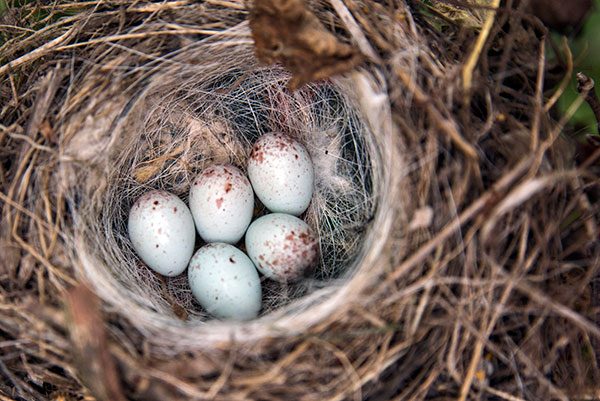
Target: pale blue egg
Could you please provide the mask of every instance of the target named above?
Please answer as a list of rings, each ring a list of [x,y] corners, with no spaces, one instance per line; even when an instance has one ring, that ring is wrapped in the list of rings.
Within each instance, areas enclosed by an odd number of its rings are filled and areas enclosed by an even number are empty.
[[[177,276],[185,270],[193,253],[196,235],[192,216],[188,208],[183,201],[173,194],[165,191],[153,190],[140,197],[131,208],[128,221],[128,233],[133,247],[137,254],[147,266],[158,273],[167,276]]]
[[[255,193],[262,203],[272,212],[286,213],[297,216],[301,214],[308,208],[313,194],[314,178],[313,164],[305,147],[297,141],[286,135],[279,133],[271,133],[261,136],[253,146],[247,167],[250,180]]]
[[[244,320],[255,318],[261,309],[261,298],[262,294],[260,279],[257,271],[249,257],[234,246],[224,243],[212,243],[204,246],[197,251],[190,262],[188,270],[188,276],[190,287],[194,296],[206,311],[216,317],[221,319]]]
[[[254,194],[249,180],[239,169],[232,165],[226,164],[224,165],[214,165],[207,168],[198,175],[193,182],[190,189],[189,200],[190,207],[198,233],[205,242],[223,242],[233,244],[237,243],[243,236],[252,218],[254,206]]]
[[[249,256],[259,271],[269,278],[281,282],[289,282],[297,280],[314,268],[318,260],[318,242],[313,231],[307,223],[292,215],[278,213],[274,213],[261,217],[253,222],[248,229],[245,239],[246,250]]]

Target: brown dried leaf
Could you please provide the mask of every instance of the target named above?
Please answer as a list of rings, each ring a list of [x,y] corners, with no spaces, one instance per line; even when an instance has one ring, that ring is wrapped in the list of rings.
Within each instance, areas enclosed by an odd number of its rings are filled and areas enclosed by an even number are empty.
[[[467,0],[462,4],[458,4],[448,3],[441,1],[432,2],[431,4],[423,3],[428,9],[463,27],[480,29],[485,19],[486,8],[491,6],[491,0]]]
[[[134,173],[135,180],[139,183],[142,184],[146,182],[151,178],[157,174],[162,168],[165,161],[164,157],[159,159],[155,159],[155,162],[143,165],[137,168]]]
[[[67,295],[67,305],[69,320],[69,329],[71,340],[74,346],[74,357],[78,372],[81,380],[99,401],[125,401],[113,358],[109,351],[105,332],[104,321],[101,314],[98,298],[89,288],[82,284],[69,291]]]
[[[255,0],[250,19],[250,25],[258,59],[265,63],[270,63],[280,62],[292,72],[293,76],[288,85],[292,90],[312,81],[329,78],[334,75],[346,72],[355,67],[363,61],[363,55],[351,46],[340,42],[333,34],[326,30],[315,15],[307,9],[302,0]]]

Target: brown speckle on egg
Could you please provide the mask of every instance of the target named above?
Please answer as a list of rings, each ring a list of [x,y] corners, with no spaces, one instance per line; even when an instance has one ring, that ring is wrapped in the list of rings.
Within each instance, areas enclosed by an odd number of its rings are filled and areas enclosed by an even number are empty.
[[[253,148],[253,150],[251,154],[251,159],[256,161],[258,163],[262,163],[264,160],[264,150],[263,152],[260,146],[257,147]]]
[[[312,236],[307,232],[306,232],[299,234],[299,237],[305,245],[306,245],[310,244],[313,240]]]

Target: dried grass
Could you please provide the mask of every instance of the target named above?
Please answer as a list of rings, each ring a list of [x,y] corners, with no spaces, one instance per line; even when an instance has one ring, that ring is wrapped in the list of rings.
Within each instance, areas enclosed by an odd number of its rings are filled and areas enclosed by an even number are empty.
[[[479,61],[471,71],[470,101],[466,103],[462,75],[479,33],[423,11],[417,2],[378,3],[365,0],[310,4],[326,27],[378,57],[358,70],[328,83],[311,84],[293,95],[284,89],[286,73],[274,66],[258,66],[252,58],[243,3],[213,0],[205,2],[128,3],[116,1],[26,6],[4,17],[2,30],[10,39],[1,46],[0,173],[2,220],[0,231],[0,396],[4,399],[79,399],[93,395],[99,399],[247,399],[278,400],[496,399],[511,400],[568,399],[598,396],[600,376],[595,345],[600,336],[591,288],[599,269],[597,151],[581,164],[574,164],[572,146],[562,134],[570,115],[554,121],[546,106],[557,97],[541,86],[547,80],[543,32],[535,20],[517,11],[498,10],[481,46]],[[176,281],[162,282],[135,265],[121,227],[128,203],[145,187],[165,187],[184,194],[188,178],[204,164],[203,144],[220,159],[243,158],[247,141],[278,120],[316,151],[324,122],[335,121],[335,139],[344,131],[360,146],[340,159],[362,166],[343,175],[323,162],[323,185],[309,215],[315,227],[336,231],[328,249],[350,249],[348,253],[325,252],[323,276],[299,290],[269,304],[274,310],[247,325],[207,322]],[[223,115],[198,131],[224,131],[232,152],[206,142],[193,143],[193,122],[216,106],[242,112]],[[318,219],[347,219],[334,208],[333,196],[345,210],[364,205],[352,222],[372,219],[362,233],[353,233],[345,220],[326,225]],[[256,104],[256,90],[278,103],[264,103],[258,111],[230,106],[234,102]],[[81,290],[80,283],[86,281],[101,302],[84,302],[92,293]],[[288,114],[280,104],[306,107]],[[331,191],[333,179],[349,192]],[[177,135],[166,137],[165,125],[172,124]],[[105,372],[116,362],[118,378]],[[179,91],[170,91],[179,80],[187,84]],[[260,115],[267,123],[246,125]],[[345,122],[356,126],[347,132],[338,127]],[[329,108],[314,105],[324,99]]]

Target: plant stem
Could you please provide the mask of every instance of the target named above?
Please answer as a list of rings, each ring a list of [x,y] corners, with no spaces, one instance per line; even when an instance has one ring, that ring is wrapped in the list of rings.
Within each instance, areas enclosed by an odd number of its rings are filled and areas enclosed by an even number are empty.
[[[598,130],[599,135],[600,133],[600,101],[597,95],[594,87],[595,85],[594,80],[589,77],[581,72],[577,72],[577,91],[583,96],[585,100],[590,106],[595,116]]]

